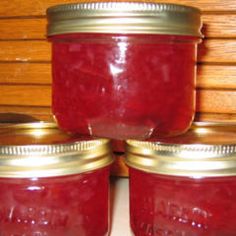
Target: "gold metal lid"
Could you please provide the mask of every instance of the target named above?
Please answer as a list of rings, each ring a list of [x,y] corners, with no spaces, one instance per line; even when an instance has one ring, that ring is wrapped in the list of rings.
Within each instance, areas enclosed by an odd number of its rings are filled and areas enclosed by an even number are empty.
[[[178,176],[201,177],[232,176],[236,176],[236,123],[225,124],[223,123],[199,122],[194,124],[187,133],[177,137],[165,138],[150,142],[142,141],[128,140],[126,148],[127,151],[126,162],[128,166],[141,170],[153,173]]]
[[[52,123],[36,122],[38,123],[32,123],[13,125],[2,125],[0,128],[0,177],[22,178],[29,177],[40,177],[61,176],[81,173],[94,170],[105,167],[112,163],[113,159],[109,140],[105,139],[86,139],[83,137],[71,136],[57,129],[56,125]]]
[[[67,4],[50,7],[47,11],[48,25],[48,36],[69,33],[81,32],[86,33],[116,33],[149,34],[184,35],[202,37],[200,30],[202,25],[200,15],[200,10],[196,8],[182,5],[161,3],[129,2],[86,2],[88,3]]]

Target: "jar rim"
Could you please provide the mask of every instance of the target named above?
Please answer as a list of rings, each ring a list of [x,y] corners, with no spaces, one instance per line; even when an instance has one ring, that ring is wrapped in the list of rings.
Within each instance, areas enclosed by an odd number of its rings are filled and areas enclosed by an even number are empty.
[[[107,139],[99,139],[83,140],[83,138],[72,137],[58,129],[56,124],[45,122],[34,122],[36,123],[31,123],[12,125],[4,125],[0,127],[0,177],[18,178],[39,177],[51,177],[77,174],[102,168],[111,164],[113,160],[111,152],[110,141]],[[16,141],[16,139],[21,139],[23,140]]]
[[[132,140],[128,140],[126,143],[127,156],[126,154],[126,164],[131,167],[153,173],[180,176],[193,176],[197,177],[206,176],[212,177],[217,176],[232,176],[236,175],[236,123],[208,122],[195,122],[188,132],[178,137],[166,138],[161,139],[152,142]],[[220,138],[221,134],[225,137]]]
[[[194,7],[176,4],[147,2],[106,2],[88,2],[65,4],[53,6],[47,9],[48,29],[47,36],[70,33],[119,33],[126,34],[130,33],[135,34],[156,34],[179,35],[193,36],[202,37],[200,30],[202,26],[201,19],[201,13],[199,9]]]

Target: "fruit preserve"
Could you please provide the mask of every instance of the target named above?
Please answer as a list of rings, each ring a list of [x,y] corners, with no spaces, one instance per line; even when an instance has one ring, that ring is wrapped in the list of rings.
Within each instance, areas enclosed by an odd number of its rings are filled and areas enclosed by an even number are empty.
[[[85,236],[103,236],[108,235],[109,229],[109,166],[112,161],[109,142],[104,139],[97,139],[82,141],[74,137],[70,137],[58,130],[53,125],[49,124],[35,123],[36,124],[0,127],[0,159],[1,163],[0,170],[0,229],[1,235],[8,236],[12,235],[43,236],[74,236],[78,235]]]
[[[184,135],[155,142],[127,141],[127,148],[128,152],[126,161],[129,166],[130,180],[130,211],[131,227],[135,236],[162,236],[166,235],[181,236],[234,236],[236,231],[235,218],[236,220],[236,207],[235,203],[236,191],[236,124],[231,126],[219,124],[196,124]]]
[[[47,13],[49,22],[48,29],[48,37],[52,44],[52,73],[53,77],[52,92],[52,109],[59,126],[64,130],[71,132],[118,139],[136,138],[141,139],[159,136],[175,135],[186,131],[192,123],[195,109],[195,69],[197,44],[200,40],[201,35],[199,31],[201,25],[200,18],[200,12],[195,8],[169,4],[112,2],[114,3],[88,3],[63,5],[50,8]]]

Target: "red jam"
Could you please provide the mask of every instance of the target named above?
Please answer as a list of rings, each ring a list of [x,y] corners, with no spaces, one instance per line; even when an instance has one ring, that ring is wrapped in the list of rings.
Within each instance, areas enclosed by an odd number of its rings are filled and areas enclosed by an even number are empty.
[[[120,34],[89,34],[75,33],[53,36],[49,39],[53,42],[52,63],[53,74],[52,101],[52,109],[59,126],[64,130],[74,133],[86,134],[117,139],[125,139],[129,138],[144,139],[157,136],[176,135],[186,131],[189,127],[193,119],[195,108],[195,70],[197,37],[183,36],[148,35],[142,34],[138,35]]]
[[[109,168],[107,167],[102,169],[81,174],[59,177],[37,178],[0,178],[0,234],[3,236],[77,236],[104,236],[108,234],[108,206]]]
[[[147,173],[131,168],[130,169],[130,200],[131,226],[135,236],[236,236],[236,226],[235,222],[236,216],[236,206],[235,202],[236,196],[236,177],[219,177],[197,178],[179,177],[162,175]]]

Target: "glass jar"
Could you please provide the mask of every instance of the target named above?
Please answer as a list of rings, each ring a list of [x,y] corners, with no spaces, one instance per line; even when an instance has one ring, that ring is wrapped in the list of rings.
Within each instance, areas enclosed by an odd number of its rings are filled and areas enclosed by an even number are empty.
[[[158,136],[176,135],[186,131],[191,125],[195,110],[195,69],[197,46],[201,39],[200,27],[201,29],[200,13],[198,9],[181,5],[154,3],[101,2],[59,5],[48,9],[47,13],[48,19],[48,37],[52,44],[52,71],[53,75],[52,92],[52,109],[59,126],[64,130],[71,132],[123,140],[128,138],[143,139]]]
[[[54,236],[73,236],[77,235],[86,236],[103,236],[108,235],[109,227],[109,167],[112,161],[112,158],[109,141],[105,139],[81,140],[75,137],[69,136],[56,129],[55,125],[47,123],[36,123],[32,124],[27,124],[3,126],[0,129],[0,229],[1,235]]]
[[[236,196],[236,124],[230,125],[203,123],[195,123],[189,131],[184,135],[174,138],[168,138],[155,142],[133,141],[131,140],[127,141],[127,157],[126,161],[129,167],[130,179],[130,214],[132,230],[135,236],[227,236],[234,236],[236,231],[236,206],[235,202]]]

